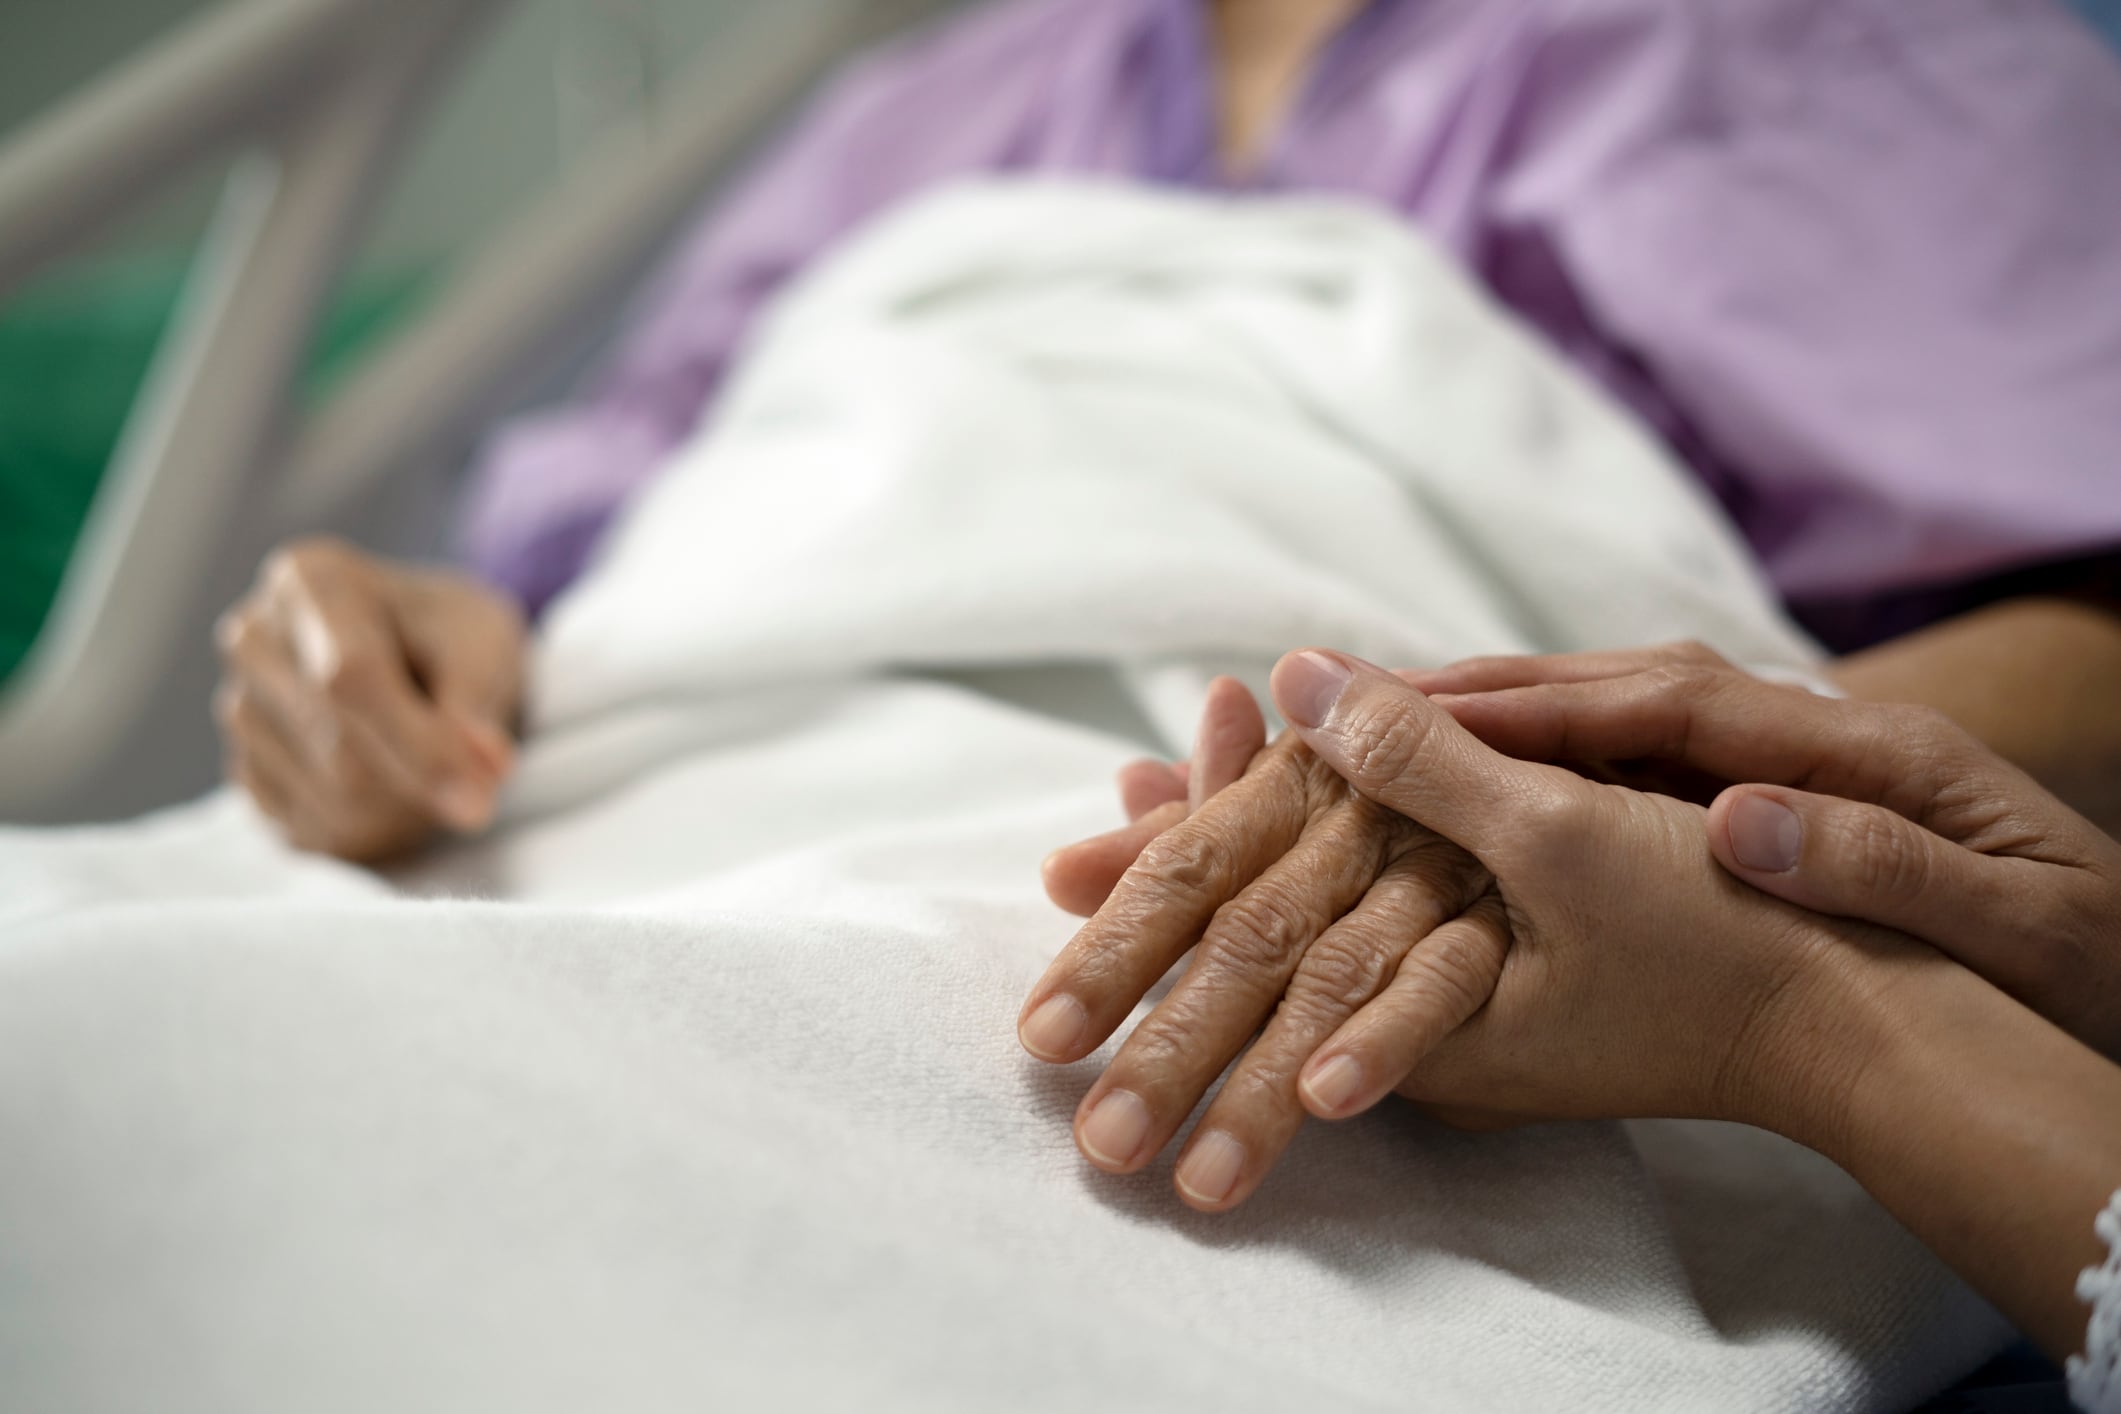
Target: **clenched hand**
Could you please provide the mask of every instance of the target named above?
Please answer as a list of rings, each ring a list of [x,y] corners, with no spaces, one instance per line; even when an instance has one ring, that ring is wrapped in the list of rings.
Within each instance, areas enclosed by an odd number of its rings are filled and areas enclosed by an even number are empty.
[[[499,788],[514,763],[510,731],[521,697],[526,629],[513,603],[469,578],[385,562],[337,541],[310,540],[284,547],[267,560],[252,591],[223,617],[216,632],[224,670],[214,709],[224,737],[227,772],[296,846],[359,862],[377,862],[416,847],[440,829],[474,832],[490,824]]]

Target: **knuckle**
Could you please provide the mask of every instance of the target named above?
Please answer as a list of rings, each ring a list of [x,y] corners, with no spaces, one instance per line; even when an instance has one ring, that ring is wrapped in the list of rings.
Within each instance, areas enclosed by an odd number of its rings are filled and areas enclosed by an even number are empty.
[[[1415,771],[1434,741],[1427,723],[1406,712],[1388,706],[1355,713],[1342,732],[1343,748],[1356,781],[1374,785],[1398,780]]]
[[[1167,830],[1147,844],[1130,873],[1159,892],[1185,900],[1204,899],[1222,890],[1229,876],[1218,836],[1197,817],[1184,825]]]
[[[1440,1009],[1455,1017],[1469,1017],[1484,1005],[1493,986],[1486,961],[1493,947],[1483,920],[1468,918],[1440,930],[1419,949],[1423,984]]]
[[[1928,881],[1928,855],[1913,844],[1897,819],[1881,809],[1866,808],[1853,811],[1844,825],[1841,851],[1856,862],[1864,888],[1875,895],[1897,900],[1918,898]]]
[[[1250,973],[1279,970],[1290,957],[1312,940],[1305,912],[1271,885],[1256,883],[1218,909],[1201,942],[1203,960],[1219,968]]]
[[[1307,950],[1289,994],[1289,1001],[1322,1006],[1336,1016],[1351,1013],[1383,989],[1400,954],[1386,938],[1376,933],[1345,927],[1337,931],[1333,941]]]

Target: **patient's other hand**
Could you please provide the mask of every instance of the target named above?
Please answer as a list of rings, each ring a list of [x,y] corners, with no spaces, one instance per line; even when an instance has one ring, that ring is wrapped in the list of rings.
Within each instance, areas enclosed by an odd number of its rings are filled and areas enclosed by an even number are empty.
[[[224,670],[214,709],[224,737],[227,771],[296,846],[359,862],[376,862],[417,847],[441,827],[473,832],[490,824],[498,790],[514,760],[509,728],[520,703],[526,631],[521,615],[510,601],[471,579],[380,560],[341,542],[316,538],[286,545],[267,559],[254,588],[220,620],[216,633]]]

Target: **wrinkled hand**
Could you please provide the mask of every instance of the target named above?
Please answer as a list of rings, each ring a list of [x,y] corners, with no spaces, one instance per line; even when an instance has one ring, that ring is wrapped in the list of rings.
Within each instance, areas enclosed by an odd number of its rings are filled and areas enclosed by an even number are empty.
[[[1641,653],[1488,660],[1421,676],[1457,720],[1503,753],[1543,760],[1620,759],[1671,762],[1725,785],[1706,818],[1709,845],[1725,870],[1755,888],[1807,908],[1897,929],[1928,942],[2108,1056],[2121,1056],[2121,845],[1944,717],[1928,708],[1832,700],[1761,682],[1696,649],[1682,647]]]
[[[1019,1021],[1024,1046],[1043,1061],[1073,1061],[1095,1049],[1189,948],[1194,961],[1127,1041],[1078,1109],[1077,1144],[1093,1164],[1117,1173],[1139,1169],[1163,1147],[1219,1074],[1231,1071],[1177,1167],[1177,1191],[1191,1205],[1212,1211],[1236,1205],[1257,1188],[1306,1116],[1296,1076],[1317,1045],[1394,973],[1498,969],[1502,938],[1494,902],[1478,904],[1486,879],[1468,857],[1412,822],[1361,798],[1291,735],[1260,751],[1265,728],[1248,693],[1227,679],[1212,688],[1206,727],[1185,781],[1201,802],[1172,798],[1180,776],[1167,767],[1131,772],[1130,808],[1143,808],[1134,826],[1057,853],[1045,870],[1055,897],[1094,915],[1034,989]],[[1458,994],[1474,1007],[1485,994]]]
[[[490,823],[500,784],[513,766],[510,726],[520,702],[525,644],[523,617],[507,599],[469,579],[380,561],[337,541],[311,539],[285,547],[267,560],[252,590],[216,627],[224,674],[215,704],[230,775],[296,846],[362,862],[378,861],[416,847],[440,828],[474,832]]]

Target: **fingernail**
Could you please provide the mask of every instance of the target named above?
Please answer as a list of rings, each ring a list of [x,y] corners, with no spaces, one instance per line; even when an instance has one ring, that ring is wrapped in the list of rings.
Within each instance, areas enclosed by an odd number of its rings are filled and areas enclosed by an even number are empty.
[[[436,811],[446,823],[459,830],[477,830],[485,828],[491,821],[493,813],[492,793],[464,781],[447,781],[436,791],[435,800]]]
[[[1090,1157],[1102,1165],[1117,1168],[1125,1167],[1133,1161],[1147,1136],[1152,1119],[1144,1103],[1131,1092],[1114,1091],[1101,1100],[1082,1124],[1080,1134],[1082,1147]]]
[[[1727,817],[1727,826],[1733,852],[1739,863],[1749,869],[1772,873],[1786,872],[1797,866],[1802,838],[1802,825],[1797,815],[1779,802],[1765,796],[1746,794],[1735,801]]]
[[[1306,650],[1286,660],[1277,678],[1275,697],[1285,715],[1293,724],[1314,729],[1327,720],[1336,701],[1352,677],[1352,671],[1338,660],[1322,653]]]
[[[1360,1066],[1350,1057],[1342,1055],[1330,1059],[1302,1079],[1300,1085],[1317,1109],[1337,1114],[1357,1097],[1363,1082]]]
[[[1071,996],[1059,993],[1045,1001],[1019,1025],[1019,1038],[1025,1048],[1040,1059],[1058,1061],[1069,1056],[1087,1028],[1088,1018],[1085,1009]]]
[[[1242,1170],[1245,1154],[1242,1144],[1223,1131],[1213,1130],[1196,1140],[1177,1169],[1176,1180],[1187,1196],[1205,1205],[1221,1204],[1235,1188]]]

